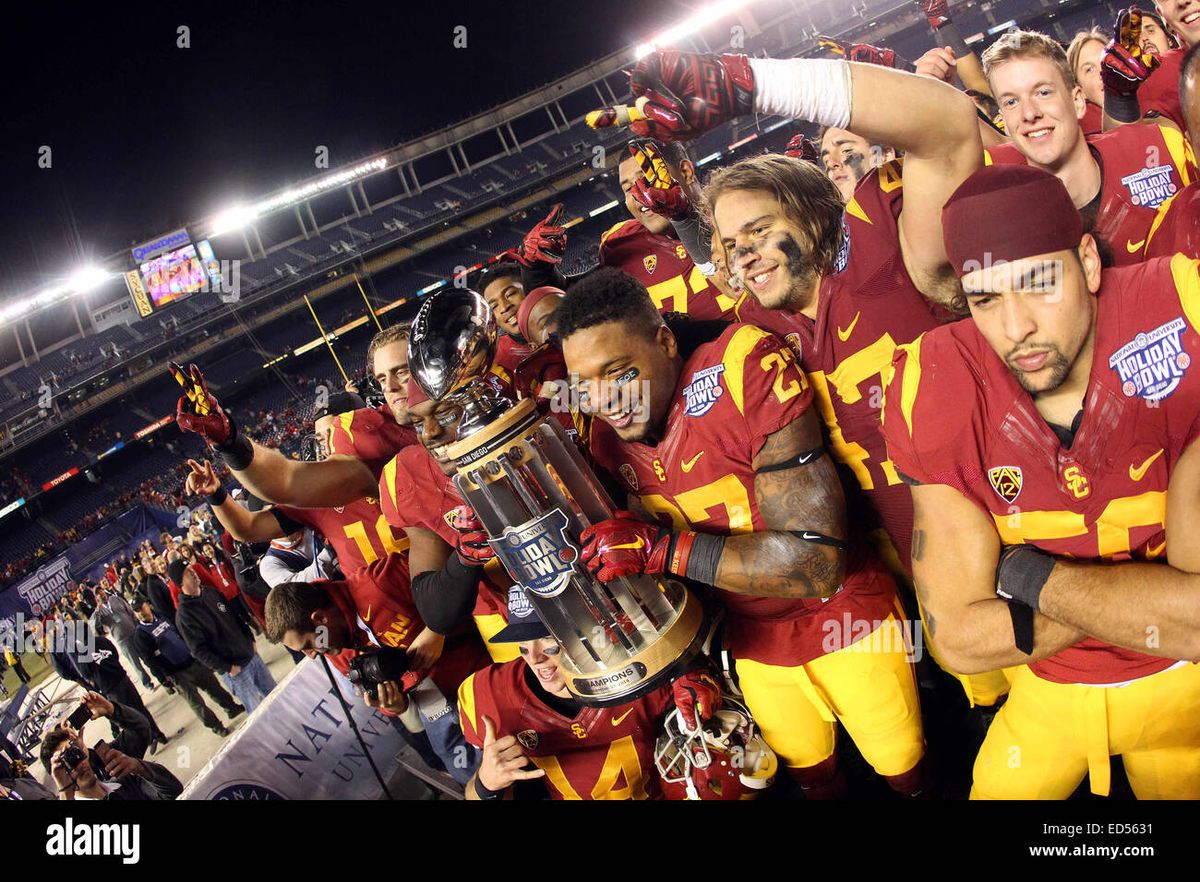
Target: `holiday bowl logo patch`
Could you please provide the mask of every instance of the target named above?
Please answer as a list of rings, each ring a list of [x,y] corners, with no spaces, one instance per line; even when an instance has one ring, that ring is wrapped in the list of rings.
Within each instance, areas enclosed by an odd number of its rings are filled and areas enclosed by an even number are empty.
[[[553,597],[564,591],[575,572],[575,565],[579,558],[579,550],[566,535],[568,520],[564,513],[556,508],[518,527],[507,527],[502,537],[488,541],[515,580],[524,588],[542,597]]]
[[[693,417],[699,417],[708,412],[725,391],[721,385],[721,377],[724,371],[724,364],[719,364],[695,372],[689,384],[682,392],[686,408],[686,415]]]
[[[1181,316],[1150,331],[1141,333],[1110,356],[1109,367],[1117,372],[1122,385],[1122,392],[1127,397],[1138,396],[1149,402],[1157,402],[1171,395],[1178,386],[1190,364],[1190,355],[1184,351],[1181,337],[1187,323]]]
[[[1133,205],[1157,208],[1177,192],[1177,186],[1174,181],[1174,170],[1171,164],[1149,168],[1145,168],[1131,175],[1122,178],[1122,184],[1128,189]]]
[[[989,481],[998,495],[1011,505],[1019,495],[1022,488],[1023,477],[1021,468],[1017,466],[999,466],[988,469],[988,475]]]
[[[842,234],[838,252],[834,262],[833,271],[834,275],[845,270],[849,263],[851,247],[851,231],[845,216],[843,214],[842,225]]]

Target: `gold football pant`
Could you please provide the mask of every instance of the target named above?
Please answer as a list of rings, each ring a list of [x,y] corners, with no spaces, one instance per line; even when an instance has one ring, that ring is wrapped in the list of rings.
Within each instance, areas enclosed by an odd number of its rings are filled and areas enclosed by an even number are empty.
[[[1200,665],[1189,664],[1113,688],[1054,683],[1037,677],[1027,665],[1015,669],[1009,698],[995,717],[975,762],[972,799],[1067,799],[1088,774],[1092,793],[1108,796],[1110,786],[1109,756],[1120,755],[1133,791],[1139,799],[1200,799]]]
[[[840,721],[866,760],[884,777],[901,775],[913,769],[922,758],[925,746],[916,680],[903,627],[897,615],[891,615],[869,635],[846,647],[795,667],[776,666],[737,658],[736,670],[747,705],[768,744],[788,767],[803,768],[817,765],[833,755],[836,744],[836,721]]]

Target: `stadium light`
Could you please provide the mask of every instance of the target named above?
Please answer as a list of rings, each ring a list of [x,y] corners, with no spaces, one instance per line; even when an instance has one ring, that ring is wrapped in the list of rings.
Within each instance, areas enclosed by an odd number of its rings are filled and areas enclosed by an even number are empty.
[[[695,33],[704,27],[749,3],[752,0],[721,0],[702,8],[678,24],[667,29],[649,41],[638,45],[635,49],[635,59],[639,59],[653,51],[659,46],[669,45]]]
[[[237,205],[219,213],[214,220],[210,236],[215,236],[239,230],[255,219],[258,213],[255,209],[247,206]]]
[[[111,274],[102,268],[91,266],[80,269],[72,274],[67,281],[67,286],[71,293],[78,294],[95,289],[111,278]]]

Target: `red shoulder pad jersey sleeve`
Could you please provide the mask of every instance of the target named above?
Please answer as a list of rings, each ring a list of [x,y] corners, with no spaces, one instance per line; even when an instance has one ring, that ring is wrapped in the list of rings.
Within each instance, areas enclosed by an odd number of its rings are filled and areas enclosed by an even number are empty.
[[[391,526],[401,528],[407,526],[414,526],[412,518],[408,513],[412,508],[415,486],[412,476],[414,468],[419,464],[414,457],[428,457],[428,454],[422,446],[414,445],[401,451],[385,465],[381,473],[379,487],[379,505],[386,519]]]
[[[753,325],[739,325],[729,334],[722,361],[725,383],[734,404],[744,421],[748,453],[751,459],[756,456],[768,437],[802,416],[812,406],[813,390],[798,365],[795,353],[781,338]]]
[[[912,342],[898,347],[893,358],[891,379],[885,384],[882,429],[889,455],[900,474],[920,483],[945,484],[965,494],[970,478],[964,474],[964,451],[974,448],[974,441],[968,438],[971,420],[960,417],[974,412],[968,402],[977,394],[963,355],[954,344],[948,326],[923,334]]]
[[[1168,261],[1164,259],[1162,263],[1168,265],[1176,293],[1188,324],[1194,332],[1200,333],[1200,260],[1178,253]],[[1200,437],[1200,385],[1185,384],[1183,396],[1171,396],[1180,400],[1168,400],[1172,435],[1181,430],[1185,449]],[[1155,290],[1159,287],[1155,284],[1149,294],[1158,302]],[[1173,419],[1175,412],[1181,414],[1177,421]]]
[[[526,663],[519,659],[502,665],[491,665],[471,674],[459,686],[457,700],[461,729],[466,740],[478,749],[483,747],[485,734],[484,715],[488,716],[496,726],[498,739],[504,735],[500,704],[506,703],[505,696],[497,695],[496,687],[502,683],[501,669],[507,665]]]

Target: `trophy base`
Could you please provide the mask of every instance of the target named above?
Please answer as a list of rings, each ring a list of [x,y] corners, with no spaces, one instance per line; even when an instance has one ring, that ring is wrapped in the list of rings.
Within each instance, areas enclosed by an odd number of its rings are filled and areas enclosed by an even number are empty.
[[[685,670],[701,650],[705,635],[704,610],[700,601],[693,593],[685,589],[685,602],[675,621],[651,646],[630,658],[618,669],[600,673],[579,674],[572,671],[566,662],[560,666],[568,689],[582,704],[595,707],[608,707],[625,704],[641,697],[669,682]]]
[[[487,465],[496,455],[505,452],[505,445],[512,441],[541,418],[532,399],[525,399],[506,411],[499,417],[477,432],[450,445],[446,454],[459,465],[459,474],[465,477],[472,471],[482,469],[487,473]],[[492,470],[491,475],[497,475],[499,470]]]

